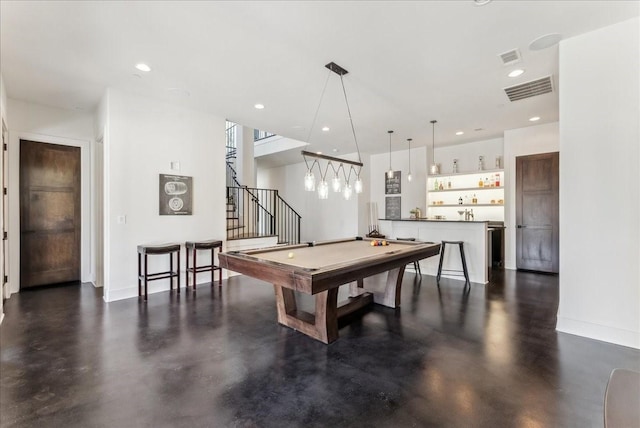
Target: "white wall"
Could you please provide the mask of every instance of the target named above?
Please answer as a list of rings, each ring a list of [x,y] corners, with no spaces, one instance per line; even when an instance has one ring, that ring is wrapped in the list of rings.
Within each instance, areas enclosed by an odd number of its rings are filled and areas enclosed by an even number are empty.
[[[560,295],[557,330],[636,348],[640,348],[640,128],[640,58],[640,20],[637,18],[563,41],[560,46],[560,265]]]
[[[21,139],[81,147],[81,281],[86,282],[93,280],[92,264],[91,225],[92,208],[91,201],[91,148],[93,140],[93,114],[89,112],[58,109],[15,100],[9,98],[7,104],[7,124],[9,124],[9,178],[9,217],[8,221],[9,243],[8,265],[9,287],[12,293],[19,291],[20,255],[19,188],[19,145]]]
[[[410,218],[410,209],[419,208],[426,214],[426,180],[427,176],[426,147],[411,148],[411,164],[412,182],[407,181],[409,169],[409,150],[394,151],[391,155],[391,166],[394,171],[401,171],[401,195],[385,195],[385,174],[389,169],[389,153],[370,155],[370,201],[377,203],[379,218],[385,218],[385,197],[390,196],[401,196],[401,218]]]
[[[545,124],[504,131],[504,159],[505,183],[505,269],[516,269],[516,235],[515,231],[516,221],[516,207],[515,203],[516,193],[516,187],[515,183],[516,177],[516,157],[544,153],[559,152],[559,122],[554,122]]]
[[[219,239],[224,241],[226,237],[225,200],[225,119],[109,89],[108,100],[108,135],[104,141],[104,164],[107,193],[105,202],[106,218],[106,255],[104,299],[108,301],[137,296],[137,245],[168,242],[183,243],[188,240]],[[159,177],[161,173],[193,176],[193,216],[159,216]],[[153,256],[149,259],[150,273],[168,269],[168,256]],[[169,287],[167,279],[149,283],[149,292],[166,291]],[[180,171],[170,170],[171,161],[180,161]],[[126,224],[118,224],[117,216],[126,216]],[[185,256],[183,248],[181,264],[184,271]],[[210,279],[198,277],[199,282]]]
[[[6,90],[3,78],[1,72],[0,75],[0,114],[3,120],[4,119],[6,118],[7,101],[7,97]],[[5,122],[6,124],[6,119]]]
[[[483,156],[484,160],[484,169],[496,169],[496,156],[503,157],[503,138],[495,138],[497,139],[481,140],[469,143],[458,144],[439,148],[436,148],[435,153],[436,162],[440,165],[441,174],[447,174],[453,172],[453,160],[458,158],[458,173],[472,173],[478,171],[479,156]]]
[[[0,132],[3,132],[2,128],[3,124],[8,127],[6,118],[7,98],[6,91],[2,74],[0,69]],[[5,276],[4,263],[0,263],[0,323],[1,323],[4,318],[3,305],[4,298],[9,296],[5,296],[5,289],[2,278]],[[0,197],[0,214],[3,213],[5,208],[4,203],[4,197]],[[0,231],[5,230],[4,220],[4,216],[0,215]],[[4,254],[4,241],[0,247],[0,262],[3,260]],[[4,177],[5,171],[5,165],[0,163],[0,177]],[[7,294],[8,292],[8,286],[7,288]]]
[[[411,170],[413,179],[410,184],[406,178],[409,171],[409,155],[408,150],[393,151],[391,159],[393,170],[402,171],[402,203],[401,207],[402,217],[409,217],[411,209],[418,207],[426,214],[427,151],[431,151],[425,146],[411,149]],[[495,157],[503,155],[503,139],[499,138],[438,148],[434,151],[436,160],[440,165],[442,174],[452,173],[453,159],[458,159],[458,173],[477,171],[479,154],[485,156],[485,169],[494,169]],[[380,218],[384,218],[385,212],[384,174],[389,168],[389,153],[371,155],[371,166],[370,173],[372,178],[371,191],[371,200],[378,203]]]
[[[366,180],[364,192],[359,195],[353,194],[351,200],[347,201],[343,199],[342,194],[334,193],[330,188],[329,198],[325,200],[319,200],[316,192],[305,192],[303,180],[306,170],[305,162],[274,168],[258,170],[257,179],[257,187],[275,189],[279,190],[279,194],[301,215],[301,241],[317,241],[361,235],[367,231],[359,229],[359,205],[367,199],[368,185]],[[319,175],[318,170],[314,168],[314,173],[317,180]],[[354,155],[346,155],[345,159],[354,159]]]

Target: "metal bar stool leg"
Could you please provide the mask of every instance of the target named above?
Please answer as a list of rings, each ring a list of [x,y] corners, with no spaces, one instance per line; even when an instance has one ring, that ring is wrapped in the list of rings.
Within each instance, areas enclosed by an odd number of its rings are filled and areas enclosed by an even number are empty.
[[[177,281],[177,293],[180,293],[180,255],[181,251],[182,250],[178,249],[177,254],[177,269],[176,273]]]
[[[446,245],[445,243],[442,243],[440,252],[440,256],[438,270],[437,276],[436,278],[437,284],[439,287],[439,284],[441,277],[443,262]]]
[[[465,285],[470,285],[470,281],[467,267],[465,255],[462,241],[459,245],[462,263],[463,271],[465,279]]]

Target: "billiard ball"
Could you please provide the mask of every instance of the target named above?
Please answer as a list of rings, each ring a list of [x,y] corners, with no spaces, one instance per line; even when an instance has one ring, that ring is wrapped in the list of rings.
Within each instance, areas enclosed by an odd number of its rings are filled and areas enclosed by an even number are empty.
[[[387,246],[388,244],[389,243],[385,240],[383,240],[382,243],[383,246]]]
[[[370,243],[371,246],[376,246],[376,241],[374,240],[373,239]]]
[[[288,258],[290,259],[294,258],[294,254],[293,252],[289,252],[288,254]]]

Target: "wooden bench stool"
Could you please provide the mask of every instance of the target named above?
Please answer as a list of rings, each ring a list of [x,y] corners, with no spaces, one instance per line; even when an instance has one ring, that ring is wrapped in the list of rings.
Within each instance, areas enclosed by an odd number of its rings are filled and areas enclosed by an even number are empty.
[[[138,258],[138,290],[139,296],[142,296],[142,284],[144,284],[144,300],[147,301],[148,291],[148,281],[170,278],[170,290],[173,290],[173,277],[177,278],[177,292],[180,293],[180,244],[161,244],[159,245],[141,245],[137,246]],[[149,274],[148,272],[148,255],[162,255],[168,253],[170,261],[169,271]],[[177,268],[174,272],[174,255],[176,255],[177,263]],[[142,259],[144,255],[144,270],[142,266]]]
[[[470,281],[466,261],[463,244],[463,241],[444,241],[443,239],[441,247],[439,263],[438,271],[436,279],[439,287],[441,276],[443,271],[451,275],[464,276],[465,280],[465,288],[470,285]],[[459,247],[462,265],[462,271],[458,270],[447,269],[443,269],[443,262],[445,250],[447,244],[458,245]]]
[[[215,264],[214,252],[217,247],[220,252],[222,249],[222,241],[218,240],[208,240],[204,241],[188,241],[185,243],[186,253],[186,286],[189,287],[189,273],[193,273],[193,289],[196,289],[196,273],[211,271],[211,280],[212,286],[215,281],[213,272],[218,271],[218,281],[220,286],[222,283],[222,269]],[[210,264],[201,266],[197,266],[196,259],[197,250],[211,250],[211,255]],[[192,266],[190,266],[190,260],[192,260]]]

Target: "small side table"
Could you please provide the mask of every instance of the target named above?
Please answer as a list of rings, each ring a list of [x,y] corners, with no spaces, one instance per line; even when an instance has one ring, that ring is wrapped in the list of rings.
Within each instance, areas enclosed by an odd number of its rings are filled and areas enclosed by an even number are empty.
[[[180,293],[180,244],[161,244],[159,245],[141,245],[137,246],[138,258],[138,288],[139,296],[142,296],[142,284],[144,284],[144,300],[147,300],[148,281],[170,278],[170,290],[173,290],[173,277],[177,278],[177,292]],[[169,271],[149,274],[148,271],[148,255],[162,255],[168,253],[170,261],[170,266]],[[177,268],[174,272],[174,255],[176,255],[177,263]],[[142,267],[142,259],[144,255],[144,270]]]
[[[189,241],[185,242],[186,254],[186,286],[189,287],[189,273],[193,273],[193,281],[192,281],[194,292],[196,288],[196,277],[197,273],[210,271],[212,285],[215,281],[213,272],[218,271],[218,279],[219,285],[222,285],[222,270],[219,266],[215,265],[215,260],[214,256],[216,247],[220,252],[222,249],[222,241],[218,240],[206,240],[204,241]],[[210,250],[210,264],[206,265],[198,266],[196,260],[196,255],[198,250]],[[192,261],[191,267],[190,265],[190,261]]]

